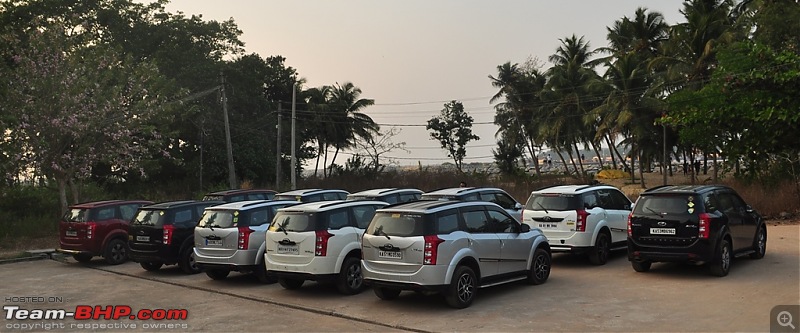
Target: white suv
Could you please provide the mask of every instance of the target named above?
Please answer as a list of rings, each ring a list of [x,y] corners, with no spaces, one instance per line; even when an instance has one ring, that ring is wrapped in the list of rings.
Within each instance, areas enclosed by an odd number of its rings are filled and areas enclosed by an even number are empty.
[[[267,228],[275,215],[278,209],[298,204],[296,201],[275,201],[261,200],[257,201],[243,201],[214,206],[206,208],[194,230],[194,252],[197,264],[209,277],[215,280],[225,279],[231,271],[248,272],[254,273],[261,282],[273,282],[267,276],[264,264],[265,244],[265,236]]]
[[[465,308],[473,302],[477,289],[525,279],[529,284],[542,284],[549,278],[551,257],[547,239],[541,231],[521,223],[496,204],[477,201],[417,201],[389,206],[378,210],[363,237],[362,242],[364,282],[372,287],[378,297],[385,300],[397,298],[402,290],[443,293],[450,307]]]
[[[301,287],[306,279],[321,282],[335,282],[338,290],[344,294],[356,294],[364,288],[360,262],[361,258],[360,239],[376,210],[388,204],[378,201],[328,201],[302,204],[280,209],[270,225],[266,237],[266,252],[265,261],[268,274],[277,277],[281,286],[287,289],[296,289]]]
[[[632,207],[631,201],[617,188],[607,185],[561,185],[533,191],[526,203],[523,213],[523,222],[541,229],[548,238],[553,252],[587,253],[591,263],[597,265],[606,264],[611,250],[626,249],[627,219]]]

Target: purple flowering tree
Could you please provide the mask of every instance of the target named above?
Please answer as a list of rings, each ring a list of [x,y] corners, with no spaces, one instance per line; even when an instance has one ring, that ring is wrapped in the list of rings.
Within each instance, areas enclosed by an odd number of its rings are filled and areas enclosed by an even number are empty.
[[[4,107],[14,121],[6,126],[6,143],[15,146],[7,150],[15,152],[13,158],[17,162],[18,172],[41,175],[58,185],[61,207],[65,210],[68,205],[67,191],[72,193],[72,202],[81,201],[76,183],[90,175],[92,166],[101,163],[109,164],[124,182],[125,175],[131,172],[144,173],[139,162],[158,153],[167,158],[158,129],[156,118],[165,115],[164,107],[170,84],[162,78],[154,64],[136,63],[106,45],[73,36],[63,29],[52,27],[29,31],[26,41],[17,43],[13,58],[13,67],[10,74],[5,76],[9,96]]]

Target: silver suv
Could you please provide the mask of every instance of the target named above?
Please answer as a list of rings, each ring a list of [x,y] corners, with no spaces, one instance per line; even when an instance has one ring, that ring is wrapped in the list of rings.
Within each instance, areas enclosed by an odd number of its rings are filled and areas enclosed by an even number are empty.
[[[456,308],[467,308],[473,301],[478,288],[521,280],[534,284],[542,284],[549,278],[551,257],[548,241],[541,231],[519,222],[496,204],[483,202],[433,201],[417,201],[389,206],[377,211],[362,238],[362,269],[365,283],[371,286],[378,297],[385,300],[397,298],[402,290],[443,293],[448,304]]]
[[[305,203],[310,202],[328,201],[337,200],[344,200],[349,193],[347,191],[335,189],[299,189],[286,192],[279,193],[274,196],[272,200],[291,200]]]
[[[346,200],[374,200],[386,202],[392,204],[413,201],[419,200],[423,192],[421,190],[410,188],[377,188],[379,189],[374,189],[348,194]]]
[[[199,267],[211,278],[217,280],[226,278],[232,270],[246,273],[254,273],[261,282],[273,282],[267,276],[264,264],[265,242],[266,231],[278,209],[298,204],[296,201],[271,201],[260,200],[235,202],[206,208],[194,231],[194,249],[195,259]]]
[[[424,193],[421,198],[423,200],[446,200],[469,201],[484,201],[494,203],[502,207],[506,212],[521,222],[521,215],[523,207],[520,203],[505,191],[499,188],[477,187],[458,187],[456,188],[446,188]]]
[[[591,264],[600,265],[606,264],[611,250],[626,249],[627,229],[627,219],[632,207],[631,201],[617,188],[609,185],[561,185],[533,191],[526,203],[523,213],[523,222],[542,230],[550,242],[553,252],[566,252],[587,254]]]
[[[364,289],[360,263],[361,257],[360,239],[376,210],[388,204],[378,201],[328,201],[324,202],[307,203],[280,209],[268,229],[266,239],[266,266],[269,274],[278,278],[280,285],[287,289],[296,289],[301,287],[306,279],[321,282],[335,282],[339,291],[344,294],[355,294]]]

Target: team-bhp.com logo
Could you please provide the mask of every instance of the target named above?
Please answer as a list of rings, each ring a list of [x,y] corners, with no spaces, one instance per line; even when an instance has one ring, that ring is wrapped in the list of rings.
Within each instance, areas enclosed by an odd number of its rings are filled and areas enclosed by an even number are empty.
[[[21,320],[31,319],[35,320],[42,319],[65,319],[70,317],[76,320],[117,320],[121,319],[142,320],[186,320],[189,312],[185,309],[143,309],[139,310],[134,313],[130,306],[122,305],[95,306],[81,305],[76,306],[75,311],[69,312],[64,309],[22,309],[18,306],[12,305],[2,306],[6,313],[4,318],[8,320],[12,319]]]
[[[162,321],[173,320],[187,320],[189,312],[185,309],[142,309],[135,311],[128,305],[112,305],[100,306],[78,305],[72,312],[65,309],[43,309],[39,308],[29,309],[23,309],[16,305],[6,305],[2,307],[5,312],[4,319],[9,320],[18,320],[27,321],[27,323],[8,324],[6,328],[34,329],[67,328],[136,328],[133,323],[118,327],[112,327],[108,324],[86,323],[71,323],[67,325],[63,324],[45,323],[44,320],[64,320],[69,318],[81,321],[116,320],[123,320],[158,321],[151,323],[140,323],[142,328],[178,328],[182,327],[189,328],[186,324],[175,326],[175,324],[166,324]],[[42,323],[28,324],[31,320],[42,320]]]

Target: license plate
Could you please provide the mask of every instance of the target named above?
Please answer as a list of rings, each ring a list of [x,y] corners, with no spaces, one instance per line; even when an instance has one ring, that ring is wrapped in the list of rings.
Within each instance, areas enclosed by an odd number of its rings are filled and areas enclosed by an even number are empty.
[[[558,226],[557,224],[553,223],[539,223],[538,226],[540,228],[557,228]]]
[[[223,245],[223,241],[221,240],[214,240],[206,239],[206,245],[209,246],[221,246]]]
[[[150,241],[150,237],[148,236],[136,236],[136,241],[141,242],[148,242]]]
[[[398,251],[379,251],[378,255],[380,258],[397,259],[402,259],[402,252]]]
[[[77,231],[72,230],[72,231],[69,230],[65,232],[65,235],[71,237],[77,237]]]
[[[650,234],[655,235],[675,235],[676,233],[675,228],[651,228],[650,230]]]
[[[299,255],[299,250],[298,246],[294,245],[278,245],[277,249],[277,253],[280,254],[286,254]]]

